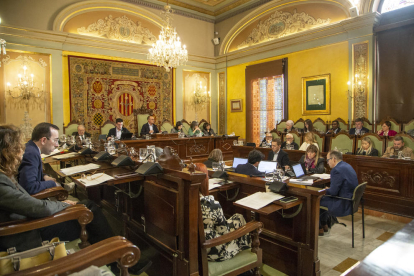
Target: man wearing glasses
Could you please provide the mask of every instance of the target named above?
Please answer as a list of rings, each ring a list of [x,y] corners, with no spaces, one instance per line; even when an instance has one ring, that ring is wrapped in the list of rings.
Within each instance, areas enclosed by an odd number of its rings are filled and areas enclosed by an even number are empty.
[[[59,145],[59,134],[58,132],[59,128],[55,125],[48,123],[40,123],[33,129],[31,141],[27,141],[24,155],[21,164],[19,168],[18,179],[19,184],[30,194],[35,194],[45,189],[60,186],[55,179],[43,174],[43,169],[41,155],[42,154],[50,155]]]
[[[283,142],[281,147],[283,148],[281,149],[298,150],[299,150],[299,146],[298,144],[294,142],[294,138],[292,134],[288,133],[287,135],[286,133],[286,137],[285,140],[287,140]]]

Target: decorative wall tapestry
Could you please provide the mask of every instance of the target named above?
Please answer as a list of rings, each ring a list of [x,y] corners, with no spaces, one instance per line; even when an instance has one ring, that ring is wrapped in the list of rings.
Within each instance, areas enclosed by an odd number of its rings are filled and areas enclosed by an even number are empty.
[[[352,44],[353,58],[353,88],[354,110],[353,119],[360,118],[368,118],[368,42],[364,42],[360,43]]]
[[[310,28],[322,25],[329,24],[330,19],[316,19],[305,12],[297,13],[295,8],[293,13],[277,11],[272,14],[269,18],[264,21],[259,21],[256,27],[252,30],[247,39],[237,46],[239,49],[251,46],[260,43],[272,40],[277,38],[282,37],[310,29]]]
[[[165,120],[173,122],[173,117],[172,72],[165,72],[164,68],[144,64],[121,62],[109,60],[69,56],[69,69],[71,112],[71,120],[79,120],[84,123],[88,132],[95,133],[99,133],[101,125],[108,120],[115,121],[116,117],[124,119],[124,126],[131,131],[135,130],[133,110],[143,108],[153,110],[157,125]]]

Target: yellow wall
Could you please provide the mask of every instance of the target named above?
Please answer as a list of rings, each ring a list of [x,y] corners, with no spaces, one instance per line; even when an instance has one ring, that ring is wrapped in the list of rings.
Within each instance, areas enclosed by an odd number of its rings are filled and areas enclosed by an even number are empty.
[[[324,120],[333,120],[339,117],[348,121],[348,106],[347,93],[348,69],[349,65],[348,56],[348,41],[335,44],[314,48],[281,56],[274,57],[270,59],[260,60],[227,68],[227,133],[234,132],[244,138],[246,134],[246,114],[245,91],[245,70],[246,66],[288,57],[288,119],[295,121],[301,118],[314,120],[319,117]],[[302,77],[314,76],[331,73],[331,115],[326,115],[302,116]],[[231,112],[230,105],[230,99],[243,99],[243,112]]]

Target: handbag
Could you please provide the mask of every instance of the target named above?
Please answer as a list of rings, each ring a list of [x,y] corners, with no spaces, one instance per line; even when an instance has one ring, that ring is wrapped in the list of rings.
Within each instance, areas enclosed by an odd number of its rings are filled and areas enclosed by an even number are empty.
[[[15,248],[10,248],[5,252],[0,252],[0,275],[4,275],[12,273],[16,271],[24,270],[32,267],[46,263],[50,261],[55,260],[67,256],[67,252],[65,246],[65,242],[60,242],[59,238],[54,238],[50,241],[44,241],[41,247],[34,248],[23,252],[16,252]]]

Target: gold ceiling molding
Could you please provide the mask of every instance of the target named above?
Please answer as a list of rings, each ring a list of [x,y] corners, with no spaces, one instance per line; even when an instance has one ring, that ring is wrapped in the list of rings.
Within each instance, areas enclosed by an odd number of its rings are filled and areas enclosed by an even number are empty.
[[[236,47],[239,49],[249,47],[253,45],[272,40],[289,35],[310,29],[311,28],[323,25],[329,24],[331,20],[329,18],[325,19],[316,19],[305,12],[297,13],[296,8],[293,13],[287,12],[275,11],[269,18],[264,21],[259,21],[255,28],[251,31],[246,40],[245,40]]]
[[[89,1],[83,1],[70,5],[61,11],[56,17],[53,24],[53,31],[63,31],[66,24],[74,17],[81,14],[94,12],[97,11],[112,11],[121,12],[142,18],[154,24],[160,28],[163,26],[163,22],[161,18],[156,14],[151,12],[146,9],[133,4],[128,3],[120,1],[116,1],[102,0],[99,1],[95,0]]]
[[[97,22],[93,23],[86,27],[82,27],[77,29],[78,33],[82,35],[94,36],[106,38],[113,40],[125,41],[140,44],[148,44],[150,45],[156,42],[156,37],[151,33],[149,29],[141,26],[141,22],[137,21],[136,23],[124,15],[125,16],[114,18],[111,14],[103,19],[99,19]]]

